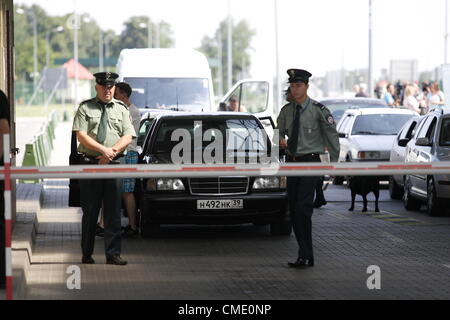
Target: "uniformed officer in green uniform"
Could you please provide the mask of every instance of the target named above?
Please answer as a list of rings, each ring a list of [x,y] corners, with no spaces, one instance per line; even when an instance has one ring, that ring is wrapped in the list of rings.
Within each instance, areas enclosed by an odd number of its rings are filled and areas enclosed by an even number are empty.
[[[337,161],[339,154],[339,141],[335,123],[330,111],[320,103],[308,97],[309,79],[312,75],[307,71],[299,69],[289,69],[287,72],[289,76],[290,92],[293,100],[281,109],[277,122],[280,136],[280,148],[287,148],[286,161],[291,162],[320,162],[320,154],[324,154],[327,147],[331,161]],[[313,211],[315,187],[320,177],[301,176],[299,177],[287,177],[287,185],[289,208],[294,231],[299,248],[297,261],[288,263],[289,267],[298,268],[314,265],[312,238],[312,224],[311,219]],[[288,138],[287,143],[285,138],[286,134]]]
[[[80,164],[102,165],[123,163],[123,152],[137,134],[132,126],[129,112],[125,105],[119,100],[114,99],[115,82],[118,77],[116,73],[107,72],[95,73],[96,83],[95,89],[97,93],[96,97],[81,103],[75,116],[72,130],[76,132],[77,138],[80,143],[77,151],[82,154]],[[95,233],[99,211],[103,204],[105,232],[104,236],[106,260],[107,264],[124,265],[128,263],[121,258],[121,219],[120,215],[121,185],[121,179],[80,179],[81,205],[83,211],[82,222],[82,236],[81,245],[83,254],[82,263],[91,264],[95,263],[92,257],[94,249]]]

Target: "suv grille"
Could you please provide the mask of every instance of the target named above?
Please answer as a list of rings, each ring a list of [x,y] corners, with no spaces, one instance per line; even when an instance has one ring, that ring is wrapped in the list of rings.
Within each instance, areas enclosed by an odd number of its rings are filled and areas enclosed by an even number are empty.
[[[249,181],[249,177],[213,177],[209,178],[189,178],[189,185],[191,194],[196,195],[216,195],[239,194],[246,194],[248,190]]]

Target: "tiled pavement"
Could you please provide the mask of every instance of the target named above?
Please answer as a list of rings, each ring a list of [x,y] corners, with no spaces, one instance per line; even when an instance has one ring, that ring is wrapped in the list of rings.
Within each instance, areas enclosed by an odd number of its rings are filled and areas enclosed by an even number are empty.
[[[123,244],[123,255],[130,263],[124,267],[105,265],[103,253],[103,240],[97,237],[95,256],[97,265],[80,265],[80,210],[66,207],[67,199],[67,182],[62,180],[45,183],[43,209],[39,215],[39,229],[28,284],[27,299],[259,299],[450,299],[450,226],[447,218],[443,218],[446,223],[433,224],[403,225],[357,213],[347,212],[347,203],[334,202],[315,212],[313,217],[316,266],[305,270],[291,270],[285,263],[295,257],[296,245],[294,237],[271,237],[266,227],[254,227],[250,225],[221,227],[175,226],[165,226],[155,239],[124,239]],[[67,290],[67,267],[77,264],[81,269],[82,290]],[[378,265],[381,269],[381,290],[368,290],[366,284],[368,276],[367,267],[371,265]]]
[[[357,202],[355,212],[347,212],[349,192],[345,187],[330,186],[325,194],[330,203],[313,214],[313,232],[316,266],[305,270],[291,270],[285,264],[295,258],[297,247],[294,237],[270,237],[267,227],[255,227],[251,225],[231,226],[164,226],[158,236],[150,239],[124,239],[122,254],[130,263],[124,267],[106,265],[103,250],[103,240],[97,237],[94,257],[96,265],[80,265],[80,209],[67,207],[68,180],[46,181],[43,187],[42,209],[38,213],[39,226],[27,278],[26,299],[183,299],[215,299],[384,299],[450,299],[450,218],[431,218],[420,212],[405,212],[400,202],[391,202],[385,189],[381,191],[380,206],[382,212],[361,214],[361,202]],[[55,149],[52,155],[52,165],[67,165],[70,122],[57,126]],[[381,267],[381,290],[368,290],[366,284],[368,278],[367,269],[371,264]],[[81,290],[67,290],[67,267],[77,265],[81,270]]]

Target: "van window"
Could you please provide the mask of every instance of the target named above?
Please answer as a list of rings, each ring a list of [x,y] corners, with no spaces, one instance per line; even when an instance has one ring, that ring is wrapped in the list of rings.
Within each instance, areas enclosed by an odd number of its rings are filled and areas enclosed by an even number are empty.
[[[140,108],[150,108],[171,110],[184,111],[196,111],[201,112],[206,110],[210,110],[209,84],[208,79],[192,78],[124,78],[125,82],[129,83],[133,90],[130,100],[135,105]]]

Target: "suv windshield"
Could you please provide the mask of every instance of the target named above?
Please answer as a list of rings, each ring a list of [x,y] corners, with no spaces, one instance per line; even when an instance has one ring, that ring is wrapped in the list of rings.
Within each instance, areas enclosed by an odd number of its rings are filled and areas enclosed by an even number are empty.
[[[133,89],[130,99],[133,104],[140,108],[151,108],[182,111],[201,111],[210,109],[209,90],[209,84],[207,79],[191,78],[124,78],[124,81],[130,84]]]
[[[255,119],[241,118],[230,119],[230,118],[181,119],[167,119],[162,122],[158,129],[155,143],[153,149],[153,153],[170,153],[175,145],[181,142],[181,138],[172,141],[172,133],[178,129],[187,130],[190,135],[191,143],[193,144],[194,135],[199,134],[200,137],[205,137],[205,133],[209,132],[211,139],[204,139],[201,148],[204,149],[214,141],[222,136],[222,145],[226,152],[231,152],[235,153],[240,151],[254,153],[263,153],[267,154],[269,141],[265,132],[259,125]]]
[[[442,146],[450,146],[450,118],[444,118],[442,121],[440,136],[439,144]]]
[[[396,135],[403,125],[414,115],[402,114],[371,114],[367,115],[361,115],[356,117],[352,130],[351,135]]]

